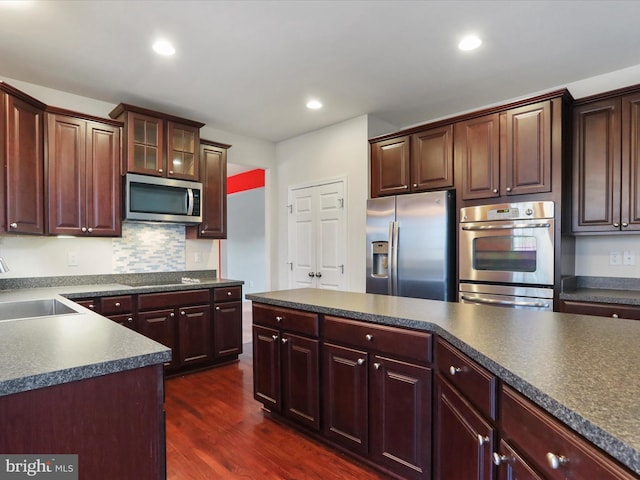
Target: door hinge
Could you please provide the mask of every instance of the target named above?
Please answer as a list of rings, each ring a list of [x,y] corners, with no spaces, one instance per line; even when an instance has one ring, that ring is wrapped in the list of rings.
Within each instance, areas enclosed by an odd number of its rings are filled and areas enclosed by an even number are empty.
[[[291,204],[289,204],[285,207],[289,210],[289,214],[292,214],[293,205]]]
[[[288,262],[286,263],[290,266],[290,270],[293,271],[293,262]]]
[[[344,264],[342,264],[338,266],[341,270],[341,274],[344,274]]]
[[[344,208],[344,198],[339,198],[338,200],[339,204],[339,208]]]

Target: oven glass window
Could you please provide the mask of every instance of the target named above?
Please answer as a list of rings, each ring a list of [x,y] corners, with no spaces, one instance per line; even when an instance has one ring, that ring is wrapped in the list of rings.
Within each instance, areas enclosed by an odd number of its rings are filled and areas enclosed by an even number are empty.
[[[476,238],[473,241],[473,266],[474,270],[495,271],[524,272],[535,272],[537,259],[536,238],[532,236],[492,236]]]

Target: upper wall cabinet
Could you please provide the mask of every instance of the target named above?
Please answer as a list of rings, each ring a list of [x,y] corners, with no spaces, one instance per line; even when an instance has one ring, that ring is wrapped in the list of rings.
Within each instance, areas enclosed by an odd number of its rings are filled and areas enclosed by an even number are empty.
[[[629,231],[640,232],[640,146],[640,92],[620,95],[579,103],[574,110],[573,223],[573,232],[577,234],[612,233]]]
[[[46,128],[48,223],[48,233],[62,235],[119,236],[121,232],[121,183],[120,179],[121,145],[120,141],[122,126],[121,122],[91,117],[59,109],[48,108]]]
[[[1,223],[0,230],[12,233],[43,234],[45,221],[44,208],[44,113],[45,105],[3,82],[0,82],[0,160],[3,168],[0,174],[0,188],[3,192],[0,208]]]
[[[461,168],[461,192],[463,200],[468,200],[527,194],[551,192],[551,174],[552,152],[551,136],[552,130],[552,102],[549,100],[479,117],[456,123],[455,128],[455,154]]]
[[[413,134],[371,143],[371,197],[449,188],[453,187],[453,127],[450,125],[417,132]]]
[[[223,239],[227,237],[226,227],[227,221],[227,208],[226,194],[227,176],[226,172],[227,150],[232,146],[213,142],[202,139],[200,147],[201,176],[204,190],[203,215],[203,223],[197,227],[197,237],[202,238]]]
[[[150,175],[191,180],[200,180],[199,163],[199,147],[200,143],[199,129],[205,124],[121,103],[108,116],[124,122],[124,171]]]

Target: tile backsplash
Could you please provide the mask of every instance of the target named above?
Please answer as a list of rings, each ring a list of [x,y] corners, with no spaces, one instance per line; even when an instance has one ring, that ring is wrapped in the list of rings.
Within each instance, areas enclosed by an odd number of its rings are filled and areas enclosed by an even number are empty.
[[[122,222],[122,237],[112,239],[112,273],[136,273],[181,271],[185,270],[186,258],[185,226],[174,224],[161,224],[137,222]]]

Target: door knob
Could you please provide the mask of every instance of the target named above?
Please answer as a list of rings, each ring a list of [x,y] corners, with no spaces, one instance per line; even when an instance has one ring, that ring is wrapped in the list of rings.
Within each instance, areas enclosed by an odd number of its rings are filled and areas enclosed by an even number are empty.
[[[321,272],[316,272],[315,276],[319,278],[323,276],[322,275]]]
[[[315,276],[314,272],[309,272],[308,275],[309,277],[313,277]]]

